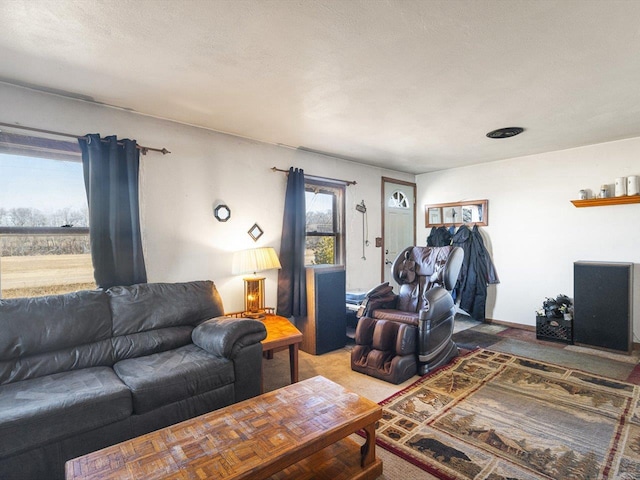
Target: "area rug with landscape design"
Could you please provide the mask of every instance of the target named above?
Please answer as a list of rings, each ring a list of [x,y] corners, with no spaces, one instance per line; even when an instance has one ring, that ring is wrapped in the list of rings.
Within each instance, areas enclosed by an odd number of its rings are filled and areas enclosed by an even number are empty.
[[[383,407],[383,417],[377,429],[378,444],[436,476],[442,479],[507,480],[560,479],[564,480],[613,479],[640,479],[640,387],[627,383],[516,356],[480,349],[458,358],[448,366],[422,378],[402,391],[380,403]]]

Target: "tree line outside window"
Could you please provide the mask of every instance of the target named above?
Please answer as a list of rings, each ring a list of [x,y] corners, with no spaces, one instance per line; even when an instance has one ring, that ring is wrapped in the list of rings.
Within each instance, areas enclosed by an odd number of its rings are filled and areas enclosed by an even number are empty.
[[[90,252],[88,229],[88,213],[79,147],[73,143],[0,132],[0,298],[28,297],[71,292],[77,290],[95,288]]]
[[[313,182],[306,180],[305,185],[306,219],[306,242],[305,265],[336,264],[344,263],[344,195],[345,187],[341,185],[334,185],[321,182]]]

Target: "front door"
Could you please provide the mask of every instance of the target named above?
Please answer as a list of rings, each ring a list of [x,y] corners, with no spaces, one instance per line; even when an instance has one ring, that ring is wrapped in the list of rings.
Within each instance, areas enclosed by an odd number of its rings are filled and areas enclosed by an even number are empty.
[[[383,204],[382,208],[383,216],[382,221],[383,227],[382,264],[383,262],[382,280],[396,286],[391,273],[390,266],[401,250],[409,246],[415,245],[415,208],[416,184],[384,177],[382,178]]]

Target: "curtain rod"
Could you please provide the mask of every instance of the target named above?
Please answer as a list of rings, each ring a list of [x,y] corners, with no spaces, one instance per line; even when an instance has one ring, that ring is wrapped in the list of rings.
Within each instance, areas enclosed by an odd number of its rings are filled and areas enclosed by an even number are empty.
[[[329,178],[310,175],[304,175],[306,176],[313,179],[322,180],[339,183],[343,183],[347,185],[355,185],[358,183],[355,181],[349,181],[338,179]],[[277,172],[289,173],[289,170],[286,170],[280,169],[274,166],[270,169],[274,172],[279,171]]]
[[[80,140],[86,140],[85,136],[69,134],[55,131],[42,129],[7,123],[0,122],[0,126],[2,126],[24,130],[66,137],[73,138]],[[172,153],[165,148],[161,149],[136,145],[136,148],[140,150],[144,156],[149,151],[154,151],[162,153],[164,155],[170,153]],[[123,143],[118,142],[119,146]],[[104,139],[101,141],[106,142]]]

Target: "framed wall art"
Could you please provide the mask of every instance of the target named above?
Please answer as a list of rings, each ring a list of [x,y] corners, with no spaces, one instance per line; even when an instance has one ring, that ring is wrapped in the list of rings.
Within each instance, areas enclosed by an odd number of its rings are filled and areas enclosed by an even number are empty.
[[[256,223],[249,229],[248,233],[252,238],[256,243],[258,239],[262,236],[264,232],[263,231],[257,223]]]
[[[471,225],[488,226],[488,200],[474,200],[461,202],[445,203],[429,205],[425,205],[425,227],[454,226],[465,224]]]
[[[439,207],[431,207],[427,209],[427,219],[426,226],[434,225],[438,225],[442,224],[442,209]]]

